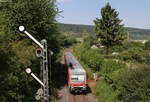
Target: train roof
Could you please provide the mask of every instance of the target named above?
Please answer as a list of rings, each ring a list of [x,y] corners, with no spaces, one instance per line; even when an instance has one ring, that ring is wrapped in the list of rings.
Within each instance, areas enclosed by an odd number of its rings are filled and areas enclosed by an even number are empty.
[[[71,52],[67,52],[64,54],[66,62],[70,69],[70,73],[73,74],[85,74],[86,73],[84,69],[80,64],[75,58],[72,54]]]

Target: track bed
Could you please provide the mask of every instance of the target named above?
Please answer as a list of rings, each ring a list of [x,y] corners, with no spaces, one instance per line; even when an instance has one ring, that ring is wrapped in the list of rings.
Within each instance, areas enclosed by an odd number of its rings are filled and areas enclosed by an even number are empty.
[[[81,94],[72,94],[69,92],[69,88],[66,86],[62,88],[59,93],[59,98],[57,102],[100,102],[95,98],[97,97],[94,97],[91,93],[85,94],[87,95]]]

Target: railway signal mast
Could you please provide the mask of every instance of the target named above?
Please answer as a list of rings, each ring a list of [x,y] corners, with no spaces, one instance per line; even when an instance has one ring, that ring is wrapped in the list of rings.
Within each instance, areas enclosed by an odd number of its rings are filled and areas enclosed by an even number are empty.
[[[42,59],[41,62],[41,75],[42,73],[41,77],[42,77],[40,81],[33,73],[32,73],[31,72],[29,68],[26,69],[26,71],[29,75],[30,74],[30,72],[33,78],[35,78],[41,85],[43,90],[40,89],[40,93],[42,93],[42,97],[39,98],[42,98],[42,102],[50,102],[49,97],[49,82],[48,75],[49,77],[48,72],[49,74],[48,67],[48,51],[47,44],[47,40],[43,39],[45,40],[41,40],[41,42],[39,42],[30,34],[25,30],[24,26],[19,26],[19,31],[24,33],[37,44],[40,48],[41,49],[37,49],[36,52],[36,56],[41,58]],[[38,97],[37,99],[39,99]],[[41,92],[42,91],[44,92]]]

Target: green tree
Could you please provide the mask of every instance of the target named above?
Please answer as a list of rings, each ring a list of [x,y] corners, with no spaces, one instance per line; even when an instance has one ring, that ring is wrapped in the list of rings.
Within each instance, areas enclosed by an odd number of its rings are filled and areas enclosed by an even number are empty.
[[[54,0],[12,0],[12,2],[7,2],[9,3],[3,2],[1,2],[0,5],[0,27],[0,36],[3,42],[3,38],[5,42],[11,42],[20,40],[24,38],[24,34],[20,34],[18,31],[18,27],[21,25],[24,25],[33,36],[39,40],[43,39],[47,39],[49,43],[48,45],[49,45],[52,50],[53,48],[55,52],[56,51],[58,47],[57,43],[58,45],[57,37],[59,34],[57,31],[56,18],[58,11]]]
[[[96,42],[97,40],[95,35],[91,35],[85,30],[84,29],[82,36],[83,34],[83,46],[88,49],[94,44],[98,43]]]
[[[38,72],[40,70],[38,69],[37,69],[39,64],[35,63],[39,61],[37,61],[32,57],[35,50],[35,49],[31,44],[29,47],[27,39],[26,41],[23,40],[21,41],[7,45],[6,44],[1,46],[0,49],[0,58],[1,56],[0,63],[0,85],[1,83],[0,91],[1,89],[0,96],[0,102],[25,102],[30,101],[34,102],[36,100],[33,98],[36,92],[37,88],[41,87],[40,86],[37,82],[33,82],[34,79],[32,77],[28,77],[26,73],[25,74],[25,70],[27,67],[31,67],[34,72]]]
[[[106,46],[107,49],[111,47],[116,45],[120,45],[125,38],[126,33],[124,27],[125,26],[120,23],[123,21],[118,18],[119,13],[114,9],[113,9],[109,3],[107,3],[105,7],[101,9],[101,13],[102,17],[101,19],[97,18],[96,17],[96,21],[95,19],[94,22],[96,26],[95,31],[97,35],[100,40],[101,43]]]
[[[62,34],[59,39],[61,39],[59,41],[61,46],[64,47],[68,47],[76,43],[77,43],[77,41],[75,37],[71,36],[67,36]]]
[[[40,64],[39,66],[39,61],[34,58],[33,57],[34,52],[36,47],[33,47],[31,41],[27,40],[26,39],[25,35],[18,32],[18,28],[20,25],[24,25],[29,32],[33,34],[33,36],[39,40],[43,39],[47,39],[49,48],[55,52],[59,51],[59,46],[58,39],[59,33],[57,32],[56,17],[58,12],[55,4],[55,0],[12,0],[12,2],[0,2],[0,55],[1,59],[0,60],[0,85],[1,83],[0,92],[0,102],[35,102],[35,101],[34,97],[37,90],[40,86],[36,81],[34,82],[32,77],[28,77],[24,70],[28,67],[31,67],[34,73],[39,75],[39,71]],[[54,54],[53,59],[55,56]]]
[[[139,68],[134,68],[127,71],[124,75],[120,77],[122,81],[120,83],[118,86],[118,88],[120,92],[119,98],[124,102],[148,102],[150,99],[150,90],[149,92],[150,88],[149,86],[150,84],[150,78],[149,80],[150,75],[150,71],[148,66],[140,65],[142,66],[137,67]]]
[[[150,50],[150,41],[146,41],[144,45],[144,47],[146,50]]]

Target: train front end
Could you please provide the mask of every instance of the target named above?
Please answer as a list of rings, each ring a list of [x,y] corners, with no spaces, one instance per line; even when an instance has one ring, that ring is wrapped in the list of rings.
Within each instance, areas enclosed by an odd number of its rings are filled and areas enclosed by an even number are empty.
[[[81,93],[88,91],[87,90],[86,76],[86,74],[83,70],[77,71],[76,69],[76,72],[73,72],[73,70],[70,74],[70,78],[69,79],[68,78],[69,82],[68,84],[70,88],[70,92]]]

